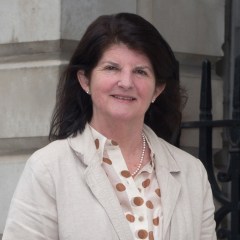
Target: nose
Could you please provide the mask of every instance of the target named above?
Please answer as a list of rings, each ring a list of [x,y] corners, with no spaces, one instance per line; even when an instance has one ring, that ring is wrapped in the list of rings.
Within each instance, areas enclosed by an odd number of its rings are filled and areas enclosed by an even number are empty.
[[[131,71],[122,71],[119,77],[118,84],[118,86],[125,89],[129,89],[133,87],[133,81],[132,76],[133,78]]]

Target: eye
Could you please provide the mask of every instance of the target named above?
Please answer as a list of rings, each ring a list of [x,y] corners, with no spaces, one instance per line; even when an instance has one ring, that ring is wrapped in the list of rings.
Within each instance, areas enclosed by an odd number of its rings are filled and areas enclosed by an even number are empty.
[[[106,70],[110,70],[110,71],[114,70],[118,70],[118,68],[112,65],[108,65],[103,68]]]
[[[148,74],[145,70],[141,69],[136,69],[135,72],[136,73],[143,76],[148,76]]]

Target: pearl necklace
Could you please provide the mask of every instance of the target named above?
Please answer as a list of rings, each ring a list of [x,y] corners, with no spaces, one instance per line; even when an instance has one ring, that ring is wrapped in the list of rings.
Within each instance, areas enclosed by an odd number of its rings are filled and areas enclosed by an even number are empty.
[[[135,176],[139,171],[141,169],[145,153],[146,147],[146,138],[143,132],[142,134],[142,141],[143,145],[142,150],[140,161],[136,169],[131,175],[131,176]]]

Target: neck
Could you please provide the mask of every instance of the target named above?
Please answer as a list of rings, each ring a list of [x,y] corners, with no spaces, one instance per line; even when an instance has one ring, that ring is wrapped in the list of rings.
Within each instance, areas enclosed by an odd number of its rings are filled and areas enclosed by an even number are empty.
[[[122,121],[97,121],[95,121],[94,117],[90,124],[90,125],[107,138],[116,141],[119,145],[120,148],[129,170],[132,175],[136,170],[138,168],[142,153],[143,147],[143,139],[142,135],[143,129],[143,121],[135,121],[133,122],[129,121],[125,122],[121,120]],[[142,161],[141,167],[145,165],[150,159],[149,154],[149,150],[146,144],[146,151]]]
[[[90,125],[107,138],[116,141],[119,145],[120,147],[131,146],[135,143],[138,142],[138,144],[141,140],[141,136],[143,128],[143,120],[134,121],[110,120],[107,119],[102,121],[97,121],[93,118],[91,122],[90,121]]]

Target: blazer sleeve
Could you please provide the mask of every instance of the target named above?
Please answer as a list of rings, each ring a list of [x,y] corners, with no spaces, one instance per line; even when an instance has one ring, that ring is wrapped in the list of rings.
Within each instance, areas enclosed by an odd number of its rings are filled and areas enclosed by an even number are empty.
[[[50,173],[41,160],[33,156],[28,160],[13,197],[4,231],[2,240],[14,240],[18,239],[31,240],[58,240],[57,218],[57,214],[55,196],[54,184]]]
[[[203,165],[199,160],[201,166],[201,170],[203,183],[203,205],[202,222],[201,235],[200,240],[216,240],[216,233],[215,228],[216,226],[214,218],[215,207],[214,205],[212,192],[210,184],[208,180],[208,176],[204,166]]]

